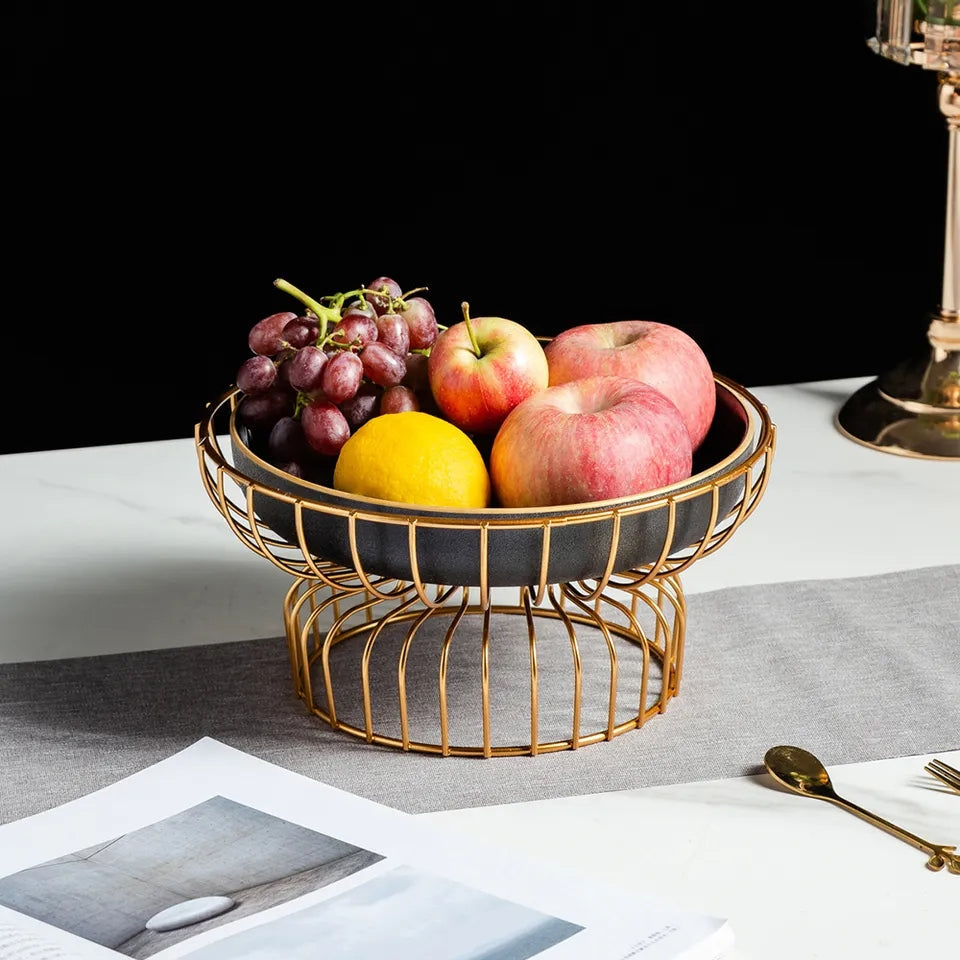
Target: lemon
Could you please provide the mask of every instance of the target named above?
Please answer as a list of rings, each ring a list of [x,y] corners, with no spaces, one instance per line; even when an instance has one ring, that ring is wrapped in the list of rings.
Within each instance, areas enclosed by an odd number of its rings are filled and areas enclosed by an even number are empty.
[[[482,508],[488,505],[491,494],[490,478],[483,457],[468,435],[453,424],[434,415],[419,411],[380,414],[365,422],[348,439],[339,452],[334,471],[333,487],[341,491],[372,498],[422,505],[469,508]]]

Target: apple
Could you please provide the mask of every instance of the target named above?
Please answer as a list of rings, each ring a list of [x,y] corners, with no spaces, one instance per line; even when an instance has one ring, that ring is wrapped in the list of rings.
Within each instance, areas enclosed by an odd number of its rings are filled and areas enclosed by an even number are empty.
[[[443,417],[470,434],[489,435],[495,433],[510,411],[525,399],[545,389],[548,384],[548,365],[544,348],[534,334],[517,322],[502,317],[490,316],[470,318],[468,302],[462,306],[464,319],[441,332],[430,349],[427,371],[432,395]]]
[[[716,408],[716,386],[711,366],[702,348],[690,335],[676,327],[662,322],[638,320],[625,320],[606,323],[586,324],[566,329],[546,344],[545,351],[548,361],[550,386],[589,376],[606,375],[629,377],[651,384],[668,397],[679,409],[690,433],[692,446],[695,451],[710,428]]]
[[[490,457],[491,483],[500,506],[514,508],[541,507],[611,499],[635,495],[689,478],[692,471],[692,442],[680,410],[661,391],[646,382],[619,376],[592,376],[552,386],[525,399],[510,412],[494,437]]]

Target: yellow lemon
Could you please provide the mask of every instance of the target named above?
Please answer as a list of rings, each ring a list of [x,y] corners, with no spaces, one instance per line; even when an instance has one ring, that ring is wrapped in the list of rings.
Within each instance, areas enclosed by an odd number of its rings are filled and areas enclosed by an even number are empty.
[[[429,506],[483,508],[489,504],[491,489],[489,474],[481,453],[466,433],[448,421],[422,411],[406,411],[378,415],[365,422],[348,439],[339,452],[334,471],[333,487],[341,491],[372,498]]]

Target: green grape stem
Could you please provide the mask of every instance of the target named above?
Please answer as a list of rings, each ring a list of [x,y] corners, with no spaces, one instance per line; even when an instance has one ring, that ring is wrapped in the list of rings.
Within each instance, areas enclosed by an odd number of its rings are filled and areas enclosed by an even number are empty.
[[[316,345],[322,349],[332,344],[336,349],[351,351],[362,346],[363,342],[360,337],[356,337],[348,342],[342,339],[336,338],[336,331],[332,331],[331,333],[322,339],[318,340]]]
[[[478,358],[482,358],[483,355],[478,342],[470,319],[469,310],[469,303],[464,300],[461,305],[468,335],[475,353]]]
[[[401,300],[405,300],[411,296],[418,293],[428,291],[430,287],[424,286],[414,288],[401,294],[401,296],[397,299]]]
[[[339,310],[329,306],[324,306],[299,289],[282,278],[278,278],[274,282],[275,287],[291,295],[315,313],[319,321],[319,331],[318,340],[325,338],[328,322],[336,323],[339,319]]]

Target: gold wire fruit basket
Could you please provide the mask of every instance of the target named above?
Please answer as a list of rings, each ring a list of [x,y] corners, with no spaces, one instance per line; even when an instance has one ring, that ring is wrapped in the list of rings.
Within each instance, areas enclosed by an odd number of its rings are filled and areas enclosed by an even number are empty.
[[[518,756],[577,749],[640,727],[679,693],[687,610],[679,574],[720,548],[755,510],[768,484],[777,433],[764,405],[737,383],[716,374],[717,410],[711,430],[696,453],[690,479],[637,496],[555,508],[459,510],[419,507],[346,494],[286,474],[258,455],[234,417],[240,394],[234,386],[209,405],[194,431],[201,477],[211,501],[240,541],[294,578],[282,607],[295,696],[333,729],[381,746],[444,756]]]

